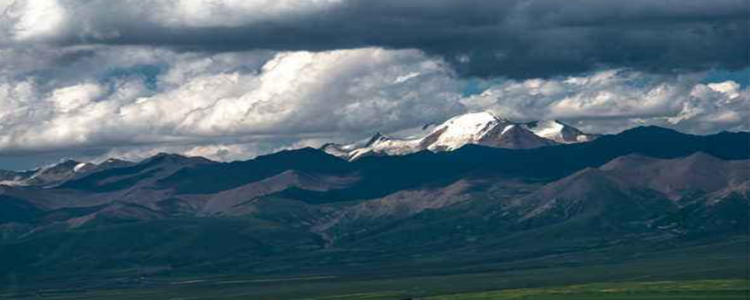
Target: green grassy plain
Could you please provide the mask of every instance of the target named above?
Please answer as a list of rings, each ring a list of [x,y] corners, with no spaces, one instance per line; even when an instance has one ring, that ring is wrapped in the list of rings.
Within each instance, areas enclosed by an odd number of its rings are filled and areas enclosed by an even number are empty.
[[[428,300],[508,300],[512,299],[541,300],[605,299],[612,300],[659,300],[696,299],[715,300],[748,299],[748,280],[700,280],[698,281],[674,281],[640,282],[602,283],[553,288],[516,289],[475,293],[469,293],[432,297]]]
[[[252,296],[244,295],[240,290],[232,289],[210,295],[188,288],[183,290],[173,288],[145,290],[113,290],[88,293],[79,293],[71,295],[55,294],[46,294],[26,295],[30,298],[53,299],[63,300],[78,299],[178,299],[186,300],[191,299],[284,299],[307,300],[380,300],[413,299],[436,300],[571,300],[578,299],[585,300],[589,299],[616,300],[723,300],[746,299],[750,293],[748,280],[692,280],[688,281],[627,282],[599,283],[558,287],[516,289],[432,296],[416,298],[410,298],[409,290],[356,293],[348,293],[318,297],[296,297]]]
[[[451,300],[517,299],[538,300],[606,299],[639,300],[704,300],[747,299],[747,239],[743,237],[712,243],[696,243],[688,247],[671,248],[660,251],[643,251],[638,247],[621,247],[552,254],[531,258],[507,260],[505,255],[495,256],[486,251],[441,252],[439,256],[405,257],[398,261],[373,261],[366,264],[336,260],[336,265],[304,268],[294,260],[277,261],[273,264],[287,268],[263,274],[230,269],[212,269],[208,272],[177,272],[140,270],[136,275],[131,271],[74,274],[65,278],[53,277],[38,281],[25,280],[21,276],[4,278],[8,283],[0,291],[0,299],[115,300],[288,300],[395,300],[408,299]],[[335,258],[334,253],[328,253],[319,260]]]

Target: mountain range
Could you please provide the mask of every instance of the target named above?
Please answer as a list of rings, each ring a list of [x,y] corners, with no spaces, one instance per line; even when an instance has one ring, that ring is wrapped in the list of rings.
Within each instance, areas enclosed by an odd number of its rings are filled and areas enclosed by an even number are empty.
[[[65,282],[65,277],[105,273],[117,278],[182,274],[209,274],[218,270],[254,274],[310,274],[398,270],[398,266],[455,268],[494,262],[517,263],[550,255],[580,257],[580,264],[593,253],[618,253],[637,246],[639,253],[723,243],[747,235],[750,191],[750,134],[724,132],[706,136],[690,135],[659,127],[640,127],[612,135],[590,135],[557,121],[513,123],[485,112],[460,116],[426,130],[424,136],[400,139],[389,138],[379,134],[364,143],[287,150],[245,161],[221,163],[202,158],[163,153],[136,163],[111,159],[99,164],[70,161],[32,171],[0,173],[5,184],[0,185],[0,274],[12,274],[13,282]],[[10,284],[9,276],[0,276],[1,283]]]
[[[519,149],[527,149],[562,144],[585,142],[595,139],[598,135],[586,134],[577,129],[556,120],[539,121],[526,123],[515,123],[497,116],[490,112],[479,112],[456,116],[437,126],[424,126],[420,135],[404,138],[394,138],[377,133],[368,140],[344,145],[331,143],[323,145],[320,149],[330,154],[349,160],[354,160],[373,155],[404,155],[426,150],[435,152],[456,150],[468,144],[481,145],[498,148]]]

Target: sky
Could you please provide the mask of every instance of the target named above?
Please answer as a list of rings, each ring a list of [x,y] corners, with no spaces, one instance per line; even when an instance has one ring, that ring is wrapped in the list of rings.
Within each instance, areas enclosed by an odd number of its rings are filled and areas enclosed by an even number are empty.
[[[750,9],[746,0],[506,0],[159,0],[0,0],[0,169],[29,169],[69,158],[97,161],[112,157],[136,160],[161,152],[197,155],[220,161],[240,160],[284,149],[364,139],[376,132],[396,132],[440,121],[466,112],[489,111],[514,121],[560,119],[590,133],[614,133],[637,126],[657,125],[695,134],[750,130],[750,61]]]

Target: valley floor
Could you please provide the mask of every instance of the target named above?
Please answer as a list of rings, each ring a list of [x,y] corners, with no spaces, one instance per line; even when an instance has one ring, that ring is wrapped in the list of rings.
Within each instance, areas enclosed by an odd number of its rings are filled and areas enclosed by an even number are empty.
[[[636,282],[593,284],[553,288],[520,289],[474,293],[468,293],[426,298],[432,300],[498,300],[513,299],[546,300],[600,299],[615,300],[678,300],[697,299],[714,300],[747,299],[750,295],[747,280],[704,280],[700,281],[674,281],[652,282]]]
[[[525,299],[530,300],[614,299],[623,300],[677,300],[694,299],[713,300],[748,299],[747,255],[743,248],[747,241],[742,239],[738,243],[669,251],[635,260],[588,263],[581,265],[562,264],[546,267],[537,265],[511,268],[504,264],[445,268],[443,273],[428,270],[409,267],[400,275],[384,268],[381,273],[346,271],[341,270],[327,274],[305,274],[294,276],[256,276],[238,274],[176,275],[166,277],[136,278],[129,281],[102,277],[101,282],[88,278],[86,284],[91,287],[78,289],[72,286],[83,286],[82,282],[71,279],[68,288],[15,287],[0,292],[0,299],[119,300],[131,299],[148,300],[180,299],[185,300],[280,300],[284,299],[303,300],[398,300],[402,299],[453,300]],[[729,249],[736,250],[720,252]]]
[[[681,281],[629,282],[602,283],[544,288],[514,289],[470,293],[466,293],[420,297],[415,298],[410,296],[408,291],[390,291],[342,294],[317,297],[297,297],[289,299],[310,300],[382,300],[405,299],[444,300],[508,300],[512,299],[537,300],[586,300],[591,299],[614,300],[728,300],[750,299],[749,280],[703,280]],[[52,293],[21,296],[13,299],[34,298],[67,300],[78,299],[221,299],[285,299],[272,297],[260,298],[253,296],[245,296],[241,292],[235,291],[220,296],[218,292],[210,296],[204,296],[189,289],[184,291],[172,288],[161,290],[120,290],[100,291],[85,293],[77,293],[69,295]],[[12,297],[6,294],[1,296]]]
[[[747,299],[748,285],[748,235],[713,237],[665,244],[674,240],[654,240],[649,245],[642,242],[620,243],[597,247],[584,243],[550,244],[550,240],[536,239],[537,244],[545,241],[546,252],[533,252],[534,248],[508,247],[509,242],[490,241],[475,247],[449,248],[438,251],[399,252],[393,247],[368,252],[340,249],[327,249],[305,252],[299,256],[286,256],[257,260],[263,268],[231,268],[231,264],[208,261],[198,267],[188,268],[134,268],[130,267],[86,270],[65,269],[63,274],[40,268],[38,273],[9,272],[0,278],[0,299],[115,300],[353,300],[390,300],[413,299],[444,300],[525,299],[529,300],[610,299],[633,300],[702,299],[706,300]],[[236,258],[231,263],[244,262]],[[246,263],[255,261],[247,258]]]

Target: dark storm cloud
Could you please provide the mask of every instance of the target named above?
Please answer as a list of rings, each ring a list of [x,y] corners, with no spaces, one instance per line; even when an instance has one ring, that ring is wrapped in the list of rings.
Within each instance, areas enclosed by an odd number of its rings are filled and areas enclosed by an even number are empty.
[[[106,1],[70,2],[67,6],[70,17],[65,29],[49,39],[62,43],[81,44],[89,43],[151,45],[165,46],[188,50],[225,51],[260,49],[281,50],[331,50],[373,46],[398,49],[415,48],[445,59],[462,75],[487,77],[500,76],[527,78],[572,74],[602,68],[630,68],[649,72],[666,73],[716,69],[736,69],[748,66],[748,48],[750,44],[750,25],[747,2],[743,0],[655,0],[611,1],[591,0],[563,1],[409,0],[351,0],[327,2],[313,8],[307,6],[278,13],[268,13],[263,10],[233,10],[233,17],[223,23],[223,14],[211,11],[191,22],[190,16],[174,21],[166,20],[160,13],[180,14],[175,8],[164,4],[149,10],[150,1],[119,3]],[[223,10],[232,9],[234,4],[223,4]],[[291,1],[289,7],[300,3]]]
[[[747,86],[749,27],[747,0],[647,0],[614,1],[598,0],[539,1],[419,0],[0,0],[0,151],[0,168],[23,168],[50,163],[63,158],[94,159],[117,157],[135,160],[163,151],[225,160],[243,159],[281,149],[366,139],[375,131],[393,132],[439,122],[461,113],[488,110],[518,120],[563,119],[593,133],[606,133],[646,124],[666,126],[697,134],[748,129],[750,90]]]

